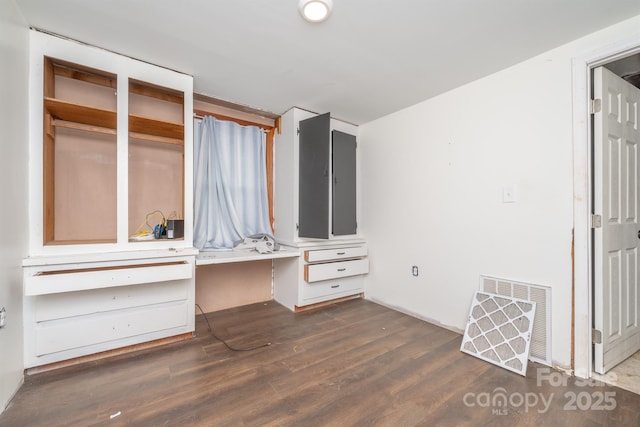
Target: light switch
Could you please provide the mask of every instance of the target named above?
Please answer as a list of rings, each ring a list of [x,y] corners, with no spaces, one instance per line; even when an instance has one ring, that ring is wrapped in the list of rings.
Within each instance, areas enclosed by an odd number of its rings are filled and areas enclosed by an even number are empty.
[[[517,199],[517,186],[515,185],[506,185],[508,186],[503,186],[502,191],[502,199],[503,203],[515,203]]]

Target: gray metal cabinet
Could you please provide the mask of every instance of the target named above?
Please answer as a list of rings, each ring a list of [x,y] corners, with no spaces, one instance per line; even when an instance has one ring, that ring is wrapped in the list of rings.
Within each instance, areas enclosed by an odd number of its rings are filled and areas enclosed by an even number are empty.
[[[333,235],[337,236],[348,235],[355,235],[357,231],[356,210],[356,136],[336,130],[332,130],[332,176],[333,180],[332,193],[332,226]]]
[[[329,135],[330,129],[330,114],[325,114],[299,121],[299,237],[329,239],[329,199],[330,183],[329,179],[330,157]]]
[[[336,130],[331,131],[331,121],[329,113],[299,121],[299,200],[298,236],[304,238],[315,238],[326,239],[330,238],[330,231],[333,236],[355,235],[357,231],[356,210],[356,136]]]
[[[358,212],[356,126],[330,118],[329,113],[320,115],[297,108],[293,108],[282,115],[280,131],[275,140],[274,197],[275,236],[282,244],[299,250],[303,256],[296,259],[274,259],[274,299],[291,310],[298,310],[308,306],[338,299],[357,297],[364,292],[364,277],[369,271],[366,242],[356,231]]]

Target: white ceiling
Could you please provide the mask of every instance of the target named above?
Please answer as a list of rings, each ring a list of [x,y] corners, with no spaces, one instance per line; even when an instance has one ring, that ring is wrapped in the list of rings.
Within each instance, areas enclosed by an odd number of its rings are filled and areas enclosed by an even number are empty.
[[[310,24],[300,18],[295,0],[15,0],[28,25],[193,75],[197,93],[280,114],[295,105],[316,112],[331,112],[333,116],[355,124],[365,123],[499,70],[599,29],[640,14],[640,0],[333,0],[334,8],[329,20],[320,24]]]

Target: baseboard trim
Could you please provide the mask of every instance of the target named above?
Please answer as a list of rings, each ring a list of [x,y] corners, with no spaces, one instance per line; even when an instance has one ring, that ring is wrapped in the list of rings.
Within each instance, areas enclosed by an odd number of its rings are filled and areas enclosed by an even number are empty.
[[[410,316],[434,325],[451,331],[456,333],[460,335],[464,335],[464,330],[456,327],[444,324],[436,320],[398,306],[386,303],[374,298],[365,298],[370,301],[388,308]]]

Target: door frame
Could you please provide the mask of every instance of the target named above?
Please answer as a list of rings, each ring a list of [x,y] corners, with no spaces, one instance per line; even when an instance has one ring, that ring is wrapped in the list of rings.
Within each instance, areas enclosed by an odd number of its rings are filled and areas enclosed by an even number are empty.
[[[593,265],[592,261],[593,245],[591,226],[591,216],[593,204],[592,129],[592,116],[589,110],[592,83],[591,74],[593,68],[632,54],[640,54],[640,35],[608,45],[574,58],[572,64],[573,146],[573,168],[574,172],[573,193],[574,197],[573,274],[572,292],[573,304],[573,322],[572,333],[573,343],[572,368],[575,375],[582,378],[591,378],[593,374],[592,328],[593,322]]]

